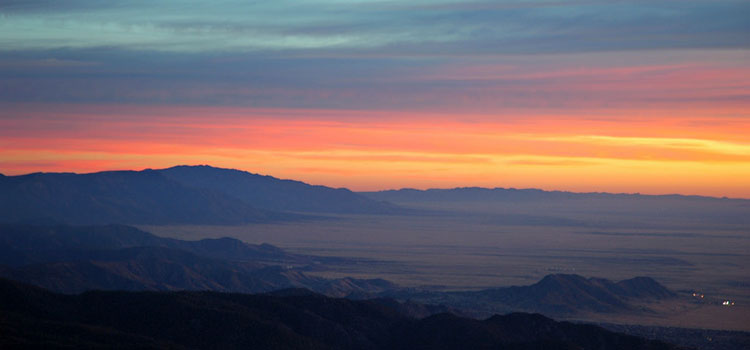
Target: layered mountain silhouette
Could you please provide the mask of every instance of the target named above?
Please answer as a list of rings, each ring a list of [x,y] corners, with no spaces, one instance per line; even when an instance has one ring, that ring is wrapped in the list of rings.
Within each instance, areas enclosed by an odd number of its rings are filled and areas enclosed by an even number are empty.
[[[319,214],[390,214],[427,213],[420,210],[406,209],[399,204],[442,203],[482,202],[507,203],[519,206],[515,212],[504,215],[492,214],[491,219],[507,224],[522,224],[568,226],[585,226],[586,222],[565,217],[542,215],[536,206],[523,207],[523,203],[544,202],[565,202],[564,209],[575,209],[577,204],[583,204],[579,211],[589,211],[601,204],[627,210],[633,209],[666,215],[698,217],[735,225],[750,225],[747,213],[750,200],[673,195],[649,196],[634,194],[578,193],[530,189],[470,188],[416,190],[410,189],[356,193],[347,189],[318,186],[230,169],[201,166],[178,166],[166,169],[135,171],[109,171],[86,174],[62,173],[38,173],[16,176],[0,176],[0,222],[37,222],[42,220],[76,224],[237,224],[308,219]]]
[[[331,258],[290,254],[269,244],[253,245],[229,238],[188,241],[159,237],[135,228],[121,225],[89,226],[2,224],[0,228],[0,275],[63,293],[77,293],[90,290],[206,290],[249,293],[266,292],[292,287],[304,288],[331,296],[361,299],[386,297],[444,306],[477,315],[486,314],[487,310],[498,312],[523,311],[562,316],[583,312],[618,312],[637,311],[632,303],[674,297],[674,293],[649,277],[641,277],[615,282],[600,278],[586,278],[576,275],[549,275],[532,285],[459,292],[438,292],[404,288],[382,279],[360,279],[350,278],[328,279],[308,275],[304,272],[309,265],[322,270]]]
[[[0,275],[65,293],[76,293],[92,289],[111,290],[206,290],[256,293],[294,287],[303,287],[330,295],[343,296],[353,293],[379,292],[396,287],[391,283],[378,279],[367,280],[350,278],[328,279],[310,276],[288,266],[326,263],[326,258],[289,254],[278,248],[267,244],[253,245],[229,238],[187,241],[158,237],[132,227],[117,225],[95,226],[43,226],[2,224],[0,231]]]
[[[253,295],[206,292],[89,292],[78,295],[62,295],[10,280],[0,279],[0,347],[5,348],[184,348],[188,349],[207,348],[236,349],[243,348],[272,349],[574,349],[677,349],[673,345],[608,331],[596,326],[557,322],[537,314],[514,314],[493,317],[480,321],[447,314],[438,314],[422,319],[413,318],[404,313],[399,303],[328,298],[317,294],[297,292]]]
[[[370,199],[345,189],[337,189],[253,174],[247,172],[203,166],[180,166],[161,170],[125,171],[110,171],[86,174],[62,173],[37,173],[25,175],[0,177],[0,221],[13,222],[44,219],[74,224],[236,224],[301,219],[303,215],[289,213],[288,211],[324,213],[391,213],[398,209],[393,205]]]

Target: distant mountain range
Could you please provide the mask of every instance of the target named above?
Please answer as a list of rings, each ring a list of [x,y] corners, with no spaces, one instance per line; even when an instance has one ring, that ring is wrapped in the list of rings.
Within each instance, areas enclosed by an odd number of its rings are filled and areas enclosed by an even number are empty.
[[[659,342],[612,332],[596,326],[557,322],[540,315],[518,313],[478,320],[464,318],[444,313],[421,319],[411,318],[398,303],[385,300],[357,301],[330,298],[315,294],[293,291],[270,294],[251,295],[204,292],[90,292],[74,296],[57,294],[18,282],[0,279],[0,347],[5,349],[18,348],[142,348],[301,349],[540,349],[677,349],[677,347]]]
[[[666,195],[652,195],[621,193],[591,192],[585,193],[561,191],[549,191],[538,189],[492,188],[473,187],[460,187],[444,189],[430,189],[422,190],[407,188],[395,190],[391,190],[364,192],[357,192],[372,199],[397,203],[404,202],[440,202],[473,201],[522,201],[545,200],[598,199],[675,199],[699,201],[738,201],[750,203],[749,199],[736,199],[689,195],[670,194]]]
[[[46,221],[75,224],[139,224],[150,225],[187,224],[226,225],[301,220],[332,214],[434,214],[436,209],[463,209],[464,214],[476,214],[477,206],[462,208],[462,203],[472,202],[519,206],[515,212],[504,215],[494,214],[490,219],[504,224],[562,226],[586,226],[591,223],[566,217],[566,212],[551,216],[539,211],[535,203],[562,203],[567,211],[588,212],[600,207],[615,211],[628,210],[680,217],[704,218],[708,221],[739,225],[750,225],[750,200],[675,195],[651,196],[634,194],[578,193],[529,189],[467,188],[418,190],[410,189],[355,193],[347,189],[318,186],[230,169],[201,166],[177,166],[168,169],[135,171],[109,171],[85,174],[63,173],[37,173],[15,176],[0,176],[0,222],[33,222]],[[437,204],[444,207],[420,208],[420,204]]]
[[[616,228],[655,228],[678,227],[687,229],[702,228],[744,230],[750,225],[750,200],[696,196],[595,193],[580,193],[531,189],[517,189],[468,187],[464,188],[419,190],[407,189],[359,193],[373,200],[385,201],[416,210],[431,210],[442,214],[468,216],[489,224],[514,225]],[[632,220],[635,215],[640,220]]]
[[[14,222],[28,220],[50,220],[75,224],[235,224],[276,221],[297,220],[306,216],[289,212],[332,213],[359,213],[380,214],[398,212],[397,206],[367,198],[345,189],[337,189],[253,174],[242,171],[201,166],[179,166],[167,169],[135,171],[110,171],[86,174],[62,173],[37,173],[25,175],[0,177],[0,222]]]

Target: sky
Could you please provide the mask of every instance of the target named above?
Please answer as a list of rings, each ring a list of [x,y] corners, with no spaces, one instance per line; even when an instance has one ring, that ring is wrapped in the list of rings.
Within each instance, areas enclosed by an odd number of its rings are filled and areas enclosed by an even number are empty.
[[[37,172],[89,172],[105,170],[159,168],[182,164],[207,164],[356,190],[471,186],[531,188],[585,192],[672,193],[750,198],[750,1],[615,1],[384,1],[368,0],[180,1],[6,0],[0,3],[0,174],[13,175]]]

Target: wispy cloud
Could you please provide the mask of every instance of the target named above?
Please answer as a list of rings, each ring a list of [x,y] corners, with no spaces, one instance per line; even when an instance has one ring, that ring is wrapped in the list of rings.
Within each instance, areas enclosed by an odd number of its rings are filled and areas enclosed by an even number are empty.
[[[748,13],[750,6],[746,1],[639,1],[557,2],[539,1],[467,2],[457,3],[437,1],[415,2],[408,6],[400,6],[388,1],[281,1],[268,2],[225,1],[217,2],[182,1],[121,3],[90,1],[56,2],[39,1],[7,3],[1,6],[0,47],[13,50],[71,48],[112,47],[124,49],[182,52],[252,52],[272,50],[319,51],[378,50],[398,55],[421,54],[571,52],[666,48],[750,48]]]

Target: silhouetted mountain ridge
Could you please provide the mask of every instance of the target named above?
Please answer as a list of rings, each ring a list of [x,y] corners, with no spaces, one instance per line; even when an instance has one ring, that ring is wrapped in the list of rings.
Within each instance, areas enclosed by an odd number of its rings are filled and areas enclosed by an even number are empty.
[[[0,221],[8,222],[41,218],[76,224],[100,224],[115,223],[138,224],[235,224],[287,219],[294,219],[294,215],[278,213],[253,207],[235,198],[216,191],[189,187],[172,180],[153,170],[138,171],[113,171],[85,174],[59,173],[38,173],[0,178]]]
[[[283,211],[316,212],[327,213],[393,213],[398,212],[398,207],[388,203],[373,200],[344,188],[333,188],[316,185],[310,185],[300,181],[279,179],[271,176],[255,174],[241,170],[217,168],[205,165],[195,166],[182,165],[156,171],[189,187],[210,189],[239,199],[248,204],[261,208]]]
[[[76,224],[106,224],[110,223],[131,224],[237,224],[304,219],[310,217],[288,212],[343,213],[358,213],[381,214],[399,212],[399,207],[371,199],[345,189],[336,189],[323,186],[313,186],[297,181],[279,179],[236,170],[216,168],[207,166],[177,166],[170,169],[134,171],[108,171],[84,174],[66,173],[34,173],[25,175],[0,177],[0,222],[14,222],[38,219]]]

